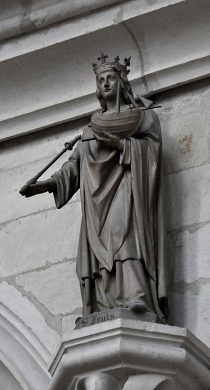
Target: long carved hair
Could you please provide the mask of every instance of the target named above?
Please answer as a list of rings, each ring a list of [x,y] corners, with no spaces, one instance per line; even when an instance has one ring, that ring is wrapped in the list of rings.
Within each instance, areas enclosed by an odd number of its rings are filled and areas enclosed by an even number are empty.
[[[127,74],[123,71],[122,70],[120,71],[113,66],[112,68],[114,72],[118,75],[120,84],[120,92],[123,102],[128,105],[135,105],[135,101],[130,82],[129,81],[127,77]],[[106,102],[102,95],[101,95],[99,86],[97,80],[97,76],[96,78],[96,84],[97,88],[96,91],[96,95],[100,103],[103,112],[107,110]]]

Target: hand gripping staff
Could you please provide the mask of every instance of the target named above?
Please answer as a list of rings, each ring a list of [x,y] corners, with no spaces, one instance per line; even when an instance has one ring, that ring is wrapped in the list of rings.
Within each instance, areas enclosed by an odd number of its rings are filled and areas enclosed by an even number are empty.
[[[65,143],[64,147],[57,156],[56,156],[41,170],[33,177],[29,180],[28,180],[24,186],[22,186],[19,192],[22,195],[24,195],[27,190],[28,187],[31,187],[29,186],[36,183],[36,182],[39,178],[47,169],[53,165],[55,161],[56,161],[68,150],[72,150],[74,145],[81,139],[81,135],[80,135],[78,136],[77,136],[72,140],[68,142]]]

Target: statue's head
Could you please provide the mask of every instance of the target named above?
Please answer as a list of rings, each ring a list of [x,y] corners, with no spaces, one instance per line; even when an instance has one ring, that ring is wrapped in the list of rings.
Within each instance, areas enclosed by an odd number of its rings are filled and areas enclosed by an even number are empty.
[[[118,76],[116,72],[111,68],[107,68],[100,72],[97,76],[96,81],[97,85],[97,89],[96,93],[98,98],[103,98],[106,102],[106,99],[115,100],[116,100],[118,85]]]
[[[120,97],[125,104],[132,104],[131,99],[129,99],[133,97],[132,89],[127,77],[129,71],[127,68],[130,64],[130,57],[125,59],[123,65],[119,61],[119,57],[117,57],[111,62],[106,61],[107,56],[102,53],[98,60],[102,63],[96,64],[92,64],[94,71],[96,75],[96,95],[99,100],[101,106],[104,112],[106,109],[106,100],[111,99],[116,101],[118,92],[120,95]]]

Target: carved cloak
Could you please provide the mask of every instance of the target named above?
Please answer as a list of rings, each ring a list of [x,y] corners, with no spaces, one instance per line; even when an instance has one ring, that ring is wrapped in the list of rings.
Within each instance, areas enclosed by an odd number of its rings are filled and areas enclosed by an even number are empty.
[[[166,297],[165,265],[164,258],[163,200],[162,195],[162,148],[160,127],[158,118],[154,110],[145,111],[143,120],[134,135],[124,140],[124,152],[120,154],[118,150],[105,147],[95,140],[93,132],[91,128],[84,130],[82,139],[68,161],[62,166],[61,170],[53,175],[57,185],[57,191],[54,195],[57,208],[63,207],[78,189],[80,186],[82,211],[82,219],[77,261],[77,274],[82,288],[87,280],[92,280],[99,275],[103,268],[111,272],[113,265],[116,261],[132,261],[132,259],[143,261],[149,282],[154,308],[160,320],[165,321],[158,304],[160,299]],[[82,293],[84,305],[84,291]]]

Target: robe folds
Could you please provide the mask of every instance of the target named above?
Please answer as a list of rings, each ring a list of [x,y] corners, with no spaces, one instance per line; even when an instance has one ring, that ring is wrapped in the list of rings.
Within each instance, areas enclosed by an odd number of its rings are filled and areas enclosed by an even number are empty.
[[[83,314],[89,313],[109,307],[123,306],[128,307],[129,301],[145,295],[148,307],[156,313],[160,321],[164,321],[164,317],[159,307],[159,300],[166,297],[164,246],[163,206],[162,183],[162,153],[161,132],[158,117],[153,110],[144,111],[143,118],[133,135],[125,138],[118,133],[123,143],[123,151],[108,147],[94,138],[94,129],[90,127],[84,130],[82,138],[69,159],[58,172],[53,175],[57,188],[54,194],[57,209],[63,207],[80,187],[81,196],[82,218],[77,261],[77,273],[80,283],[83,302]],[[101,278],[104,278],[103,293],[101,289]]]

